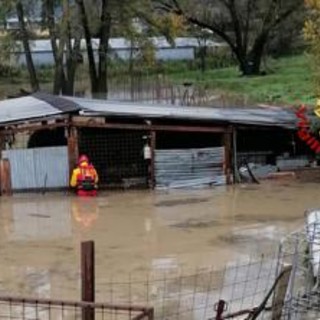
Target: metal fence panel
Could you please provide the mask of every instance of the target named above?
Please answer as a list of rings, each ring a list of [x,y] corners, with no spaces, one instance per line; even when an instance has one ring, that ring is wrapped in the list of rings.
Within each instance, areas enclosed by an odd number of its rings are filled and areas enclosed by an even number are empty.
[[[214,184],[214,185],[226,183],[223,167],[224,159],[224,147],[218,147],[214,148],[190,149],[164,150],[156,150],[155,155],[155,168],[156,184],[157,188],[169,188],[192,187]]]
[[[63,146],[61,147],[37,148],[33,149],[7,150],[2,152],[2,158],[6,158],[10,161],[11,168],[12,190],[25,190],[47,188],[59,188],[68,186],[69,169],[68,168],[68,154],[67,147]]]

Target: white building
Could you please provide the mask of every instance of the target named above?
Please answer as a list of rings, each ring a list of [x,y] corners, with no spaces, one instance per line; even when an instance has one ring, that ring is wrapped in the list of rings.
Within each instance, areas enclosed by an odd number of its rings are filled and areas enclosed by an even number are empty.
[[[157,61],[180,60],[193,60],[195,57],[195,50],[200,45],[198,40],[195,38],[176,38],[174,46],[173,46],[163,37],[154,37],[150,39],[154,45],[155,49],[155,56]],[[48,66],[53,65],[54,61],[50,40],[36,40],[31,42],[31,48],[34,64],[37,66]],[[133,50],[135,55],[139,49],[137,45],[133,44],[128,40],[124,38],[111,38],[109,41],[110,51],[110,55],[112,58],[126,61],[130,59]],[[20,65],[26,65],[25,55],[21,44],[18,44],[12,55],[12,63]],[[212,41],[208,41],[206,45],[212,48],[224,46],[224,44]],[[81,45],[81,49],[84,59],[86,59],[86,48],[85,41],[82,40]],[[96,54],[99,46],[99,39],[95,40],[92,40],[93,47]]]

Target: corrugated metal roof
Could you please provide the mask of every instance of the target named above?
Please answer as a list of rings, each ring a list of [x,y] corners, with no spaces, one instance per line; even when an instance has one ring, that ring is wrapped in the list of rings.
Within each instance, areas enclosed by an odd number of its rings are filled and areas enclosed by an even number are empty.
[[[236,124],[246,124],[272,126],[279,126],[292,128],[296,127],[297,120],[294,112],[278,108],[221,108],[199,107],[174,106],[166,105],[150,105],[134,103],[113,102],[93,99],[89,99],[69,97],[64,97],[67,99],[77,103],[83,109],[82,114],[86,115],[90,114],[97,115],[101,114],[109,116],[121,117],[121,116],[145,118],[149,119],[154,118],[171,119],[175,119],[201,121],[215,121],[226,122]]]
[[[62,112],[66,113],[71,112],[75,112],[80,110],[80,107],[75,102],[68,100],[65,99],[60,96],[43,93],[40,92],[38,93],[33,94],[33,98],[34,97],[47,103],[54,107]]]
[[[38,99],[32,96],[28,96],[24,97],[0,101],[0,123],[7,123],[19,121],[29,119],[39,118],[49,116],[55,116],[63,112],[53,107],[48,103],[44,101]]]
[[[75,112],[79,111],[80,107],[75,103],[71,101],[64,99],[61,97],[43,93],[37,93],[32,96],[28,96],[17,98],[0,101],[0,124],[3,124],[15,122],[20,122],[25,120],[29,120],[41,118],[51,117],[66,113]]]
[[[83,115],[118,117],[123,117],[149,119],[170,119],[215,122],[221,122],[233,124],[255,125],[266,126],[278,126],[282,127],[295,128],[297,123],[296,117],[293,111],[276,108],[221,108],[199,107],[189,107],[183,106],[130,103],[71,97],[59,96],[55,96],[47,94],[37,93],[36,95],[0,101],[0,124],[4,124],[54,116],[66,113],[79,113]]]

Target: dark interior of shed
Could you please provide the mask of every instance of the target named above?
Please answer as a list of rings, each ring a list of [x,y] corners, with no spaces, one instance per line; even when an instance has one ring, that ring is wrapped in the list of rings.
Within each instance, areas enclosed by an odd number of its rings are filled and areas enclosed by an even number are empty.
[[[67,140],[65,136],[65,129],[61,127],[62,128],[48,129],[38,130],[33,133],[30,137],[28,143],[28,148],[54,147],[55,146],[66,146],[67,144]]]
[[[143,157],[144,138],[147,134],[143,131],[133,130],[103,129],[97,128],[84,128],[79,131],[79,153],[88,155],[91,161],[98,171],[100,179],[100,186],[106,186],[121,187],[126,185],[129,187],[131,183],[136,187],[140,185],[145,187],[147,183],[147,165]]]
[[[156,149],[181,149],[200,148],[217,147],[223,145],[223,140],[222,142],[223,135],[222,133],[192,132],[171,132],[168,131],[164,132],[157,132],[156,139]]]
[[[304,142],[300,140],[295,131],[278,128],[271,128],[263,130],[241,129],[237,131],[237,144],[238,162],[242,162],[243,158],[247,158],[247,161],[265,164],[269,164],[274,165],[276,162],[276,158],[285,154],[290,157],[296,157],[307,156],[311,157],[313,153],[308,146]]]

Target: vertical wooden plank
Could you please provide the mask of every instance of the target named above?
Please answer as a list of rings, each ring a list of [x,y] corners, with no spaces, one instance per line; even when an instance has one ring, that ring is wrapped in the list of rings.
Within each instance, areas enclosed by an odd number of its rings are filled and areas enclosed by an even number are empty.
[[[11,169],[9,160],[7,159],[1,159],[0,162],[0,177],[1,191],[1,195],[12,195],[11,173]]]
[[[153,189],[155,188],[155,182],[156,184],[155,177],[155,159],[156,141],[156,131],[152,130],[154,131],[151,131],[151,155],[150,172],[150,188]]]
[[[73,170],[75,167],[76,166],[79,155],[78,144],[78,132],[76,127],[71,127],[69,132],[68,141],[68,148],[69,168],[69,175],[71,175]]]
[[[232,160],[231,162],[232,156],[232,149],[231,145],[232,137],[232,133],[228,131],[229,132],[225,132],[223,138],[225,151],[224,168],[225,173],[227,182],[227,184],[231,184],[232,183],[231,178],[232,169],[231,166]]]
[[[94,249],[94,241],[81,242],[81,283],[82,297],[82,301],[89,302],[95,302],[95,269],[94,254],[95,256]],[[94,308],[83,308],[82,313],[82,320],[94,320],[95,316],[95,312]]]
[[[282,268],[281,273],[283,273],[283,275],[277,285],[272,305],[272,320],[279,320],[281,319],[283,307],[287,290],[290,278],[292,267],[292,265],[283,265]]]

